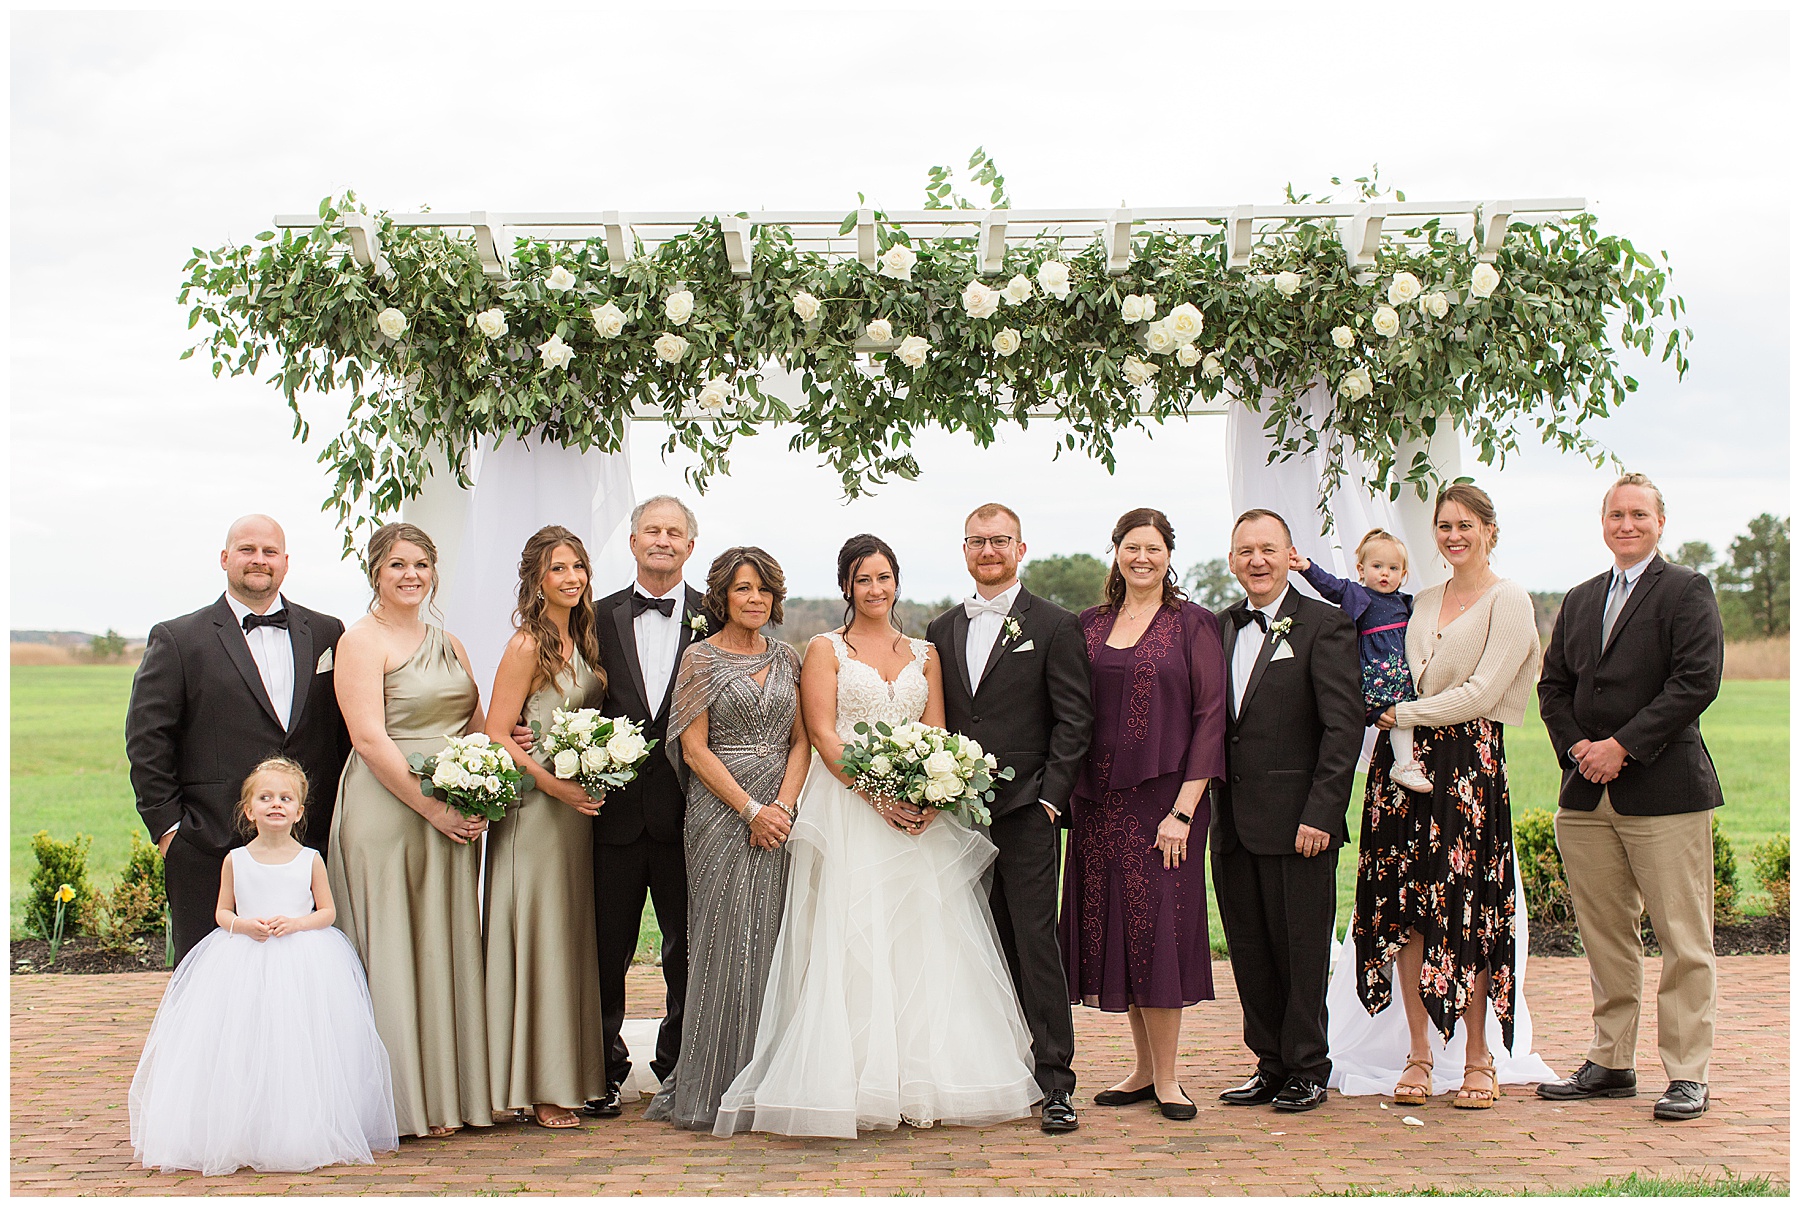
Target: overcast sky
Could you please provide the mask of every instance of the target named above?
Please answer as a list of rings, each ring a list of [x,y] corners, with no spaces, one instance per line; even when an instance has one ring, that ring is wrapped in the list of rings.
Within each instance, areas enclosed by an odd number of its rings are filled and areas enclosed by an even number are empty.
[[[1588,19],[1567,8],[1524,22],[1423,11],[1417,17],[1025,14],[979,16],[967,5],[929,15],[646,14],[491,16],[485,22],[357,15],[15,14],[12,18],[11,627],[144,631],[217,596],[222,532],[236,514],[265,510],[285,522],[293,555],[288,594],[346,617],[361,613],[367,592],[320,507],[329,485],[314,457],[342,418],[336,398],[311,399],[312,444],[299,446],[275,389],[176,359],[189,338],[176,295],[190,248],[252,238],[276,212],[305,211],[347,187],[380,209],[850,209],[859,190],[889,209],[918,206],[928,165],[961,162],[980,143],[1000,162],[1017,206],[1208,205],[1278,201],[1287,181],[1313,192],[1375,164],[1412,199],[1585,195],[1607,229],[1671,256],[1696,337],[1688,380],[1632,354],[1625,361],[1643,391],[1594,434],[1664,486],[1672,512],[1666,545],[1702,538],[1722,548],[1753,514],[1789,510],[1789,187],[1789,36],[1786,16],[1615,11]],[[901,552],[907,595],[928,599],[967,590],[956,543],[967,507],[996,496],[1023,512],[1031,553],[1103,552],[1111,521],[1129,506],[1161,506],[1177,525],[1179,566],[1221,554],[1230,523],[1220,418],[1124,438],[1117,477],[1076,458],[1052,462],[1049,432],[1035,429],[981,453],[960,436],[921,440],[922,479],[845,507],[832,473],[790,453],[777,430],[740,445],[732,477],[699,501],[703,560],[730,543],[763,543],[785,563],[794,594],[829,594],[836,545],[857,530],[882,532]],[[1609,472],[1536,448],[1499,470],[1470,469],[1497,499],[1504,535],[1497,567],[1532,588],[1564,588],[1604,567],[1596,507]],[[681,462],[661,460],[657,427],[639,425],[631,453],[637,495],[681,489]]]

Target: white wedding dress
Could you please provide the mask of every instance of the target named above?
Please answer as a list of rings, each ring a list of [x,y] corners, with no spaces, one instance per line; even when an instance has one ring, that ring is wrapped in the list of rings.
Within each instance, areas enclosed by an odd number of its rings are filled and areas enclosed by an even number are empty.
[[[788,843],[791,862],[786,904],[751,1061],[726,1090],[713,1130],[718,1136],[746,1130],[853,1139],[859,1130],[894,1129],[899,1123],[979,1125],[1026,1116],[1040,1097],[1028,1037],[981,882],[996,853],[988,838],[945,814],[916,837],[892,828],[858,795],[836,781],[815,753]],[[892,684],[854,657],[839,634],[828,634],[838,659],[837,734],[850,742],[857,721],[900,723],[920,719],[929,697],[924,667],[929,643],[912,640],[913,659]]]

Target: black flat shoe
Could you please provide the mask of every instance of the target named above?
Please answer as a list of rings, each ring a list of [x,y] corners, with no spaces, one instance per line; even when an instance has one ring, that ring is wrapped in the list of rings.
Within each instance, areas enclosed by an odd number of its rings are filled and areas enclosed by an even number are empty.
[[[1165,1118],[1175,1121],[1186,1121],[1194,1119],[1197,1113],[1197,1107],[1193,1102],[1165,1101],[1157,1098],[1158,1109]]]
[[[1157,1100],[1153,1083],[1134,1090],[1107,1089],[1094,1095],[1094,1104],[1103,1107],[1121,1107],[1148,1101]]]
[[[1688,1080],[1676,1080],[1671,1082],[1664,1095],[1658,1100],[1653,1109],[1653,1117],[1657,1119],[1678,1121],[1695,1119],[1705,1113],[1709,1105],[1709,1090],[1706,1084]]]
[[[1239,1086],[1218,1094],[1220,1100],[1231,1105],[1260,1105],[1272,1102],[1281,1089],[1282,1081],[1259,1070],[1250,1080]]]
[[[1289,1079],[1272,1101],[1275,1109],[1288,1112],[1300,1112],[1309,1111],[1325,1103],[1328,1098],[1328,1091],[1324,1085],[1303,1077],[1296,1076]]]
[[[1637,1092],[1637,1079],[1634,1069],[1611,1069],[1585,1060],[1580,1068],[1567,1079],[1539,1084],[1536,1090],[1537,1096],[1548,1100],[1565,1101],[1595,1098],[1613,1098],[1634,1097]]]

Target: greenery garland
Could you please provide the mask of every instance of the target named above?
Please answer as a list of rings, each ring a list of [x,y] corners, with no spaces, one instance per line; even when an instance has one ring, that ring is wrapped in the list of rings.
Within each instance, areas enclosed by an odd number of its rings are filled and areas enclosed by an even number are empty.
[[[368,212],[351,193],[319,203],[317,226],[193,254],[179,298],[206,332],[182,357],[206,349],[215,375],[257,373],[267,358],[304,441],[303,392],[349,391],[348,423],[318,458],[336,474],[331,499],[350,547],[358,527],[390,514],[422,488],[437,449],[466,486],[467,453],[477,438],[540,432],[563,445],[618,451],[634,404],[660,409],[668,421],[667,449],[691,449],[695,490],[726,470],[733,440],[773,421],[795,426],[791,447],[829,462],[849,497],[920,472],[909,445],[922,427],[967,432],[985,448],[1005,422],[1029,425],[1034,407],[1052,411],[1061,445],[1114,468],[1116,433],[1181,416],[1227,389],[1262,411],[1278,457],[1326,451],[1325,493],[1341,480],[1347,448],[1372,466],[1371,489],[1426,493],[1437,483],[1422,453],[1402,466],[1400,446],[1452,422],[1485,464],[1502,463],[1523,430],[1600,463],[1606,454],[1583,430],[1638,387],[1618,366],[1619,347],[1660,354],[1685,375],[1691,330],[1674,324],[1685,308],[1663,269],[1585,212],[1556,223],[1512,225],[1494,266],[1478,263],[1473,245],[1431,219],[1409,246],[1384,241],[1376,273],[1357,278],[1330,221],[1294,220],[1256,246],[1248,271],[1227,271],[1223,232],[1190,238],[1153,232],[1135,240],[1128,272],[1110,277],[1100,239],[1071,256],[1053,239],[1008,245],[999,277],[977,275],[974,237],[914,241],[877,210],[878,266],[797,250],[787,229],[758,227],[749,280],[734,279],[717,221],[706,221],[611,270],[604,242],[516,241],[510,280],[489,280],[470,237],[375,219],[389,275],[358,265],[337,226],[343,214]],[[769,361],[798,374],[805,400],[796,408],[762,389],[757,373]],[[1323,418],[1310,415],[1298,396],[1319,379],[1334,389]],[[971,162],[1004,205],[1003,181],[979,151]],[[947,169],[933,168],[926,204],[943,208]],[[1373,177],[1357,180],[1364,200],[1381,195]]]

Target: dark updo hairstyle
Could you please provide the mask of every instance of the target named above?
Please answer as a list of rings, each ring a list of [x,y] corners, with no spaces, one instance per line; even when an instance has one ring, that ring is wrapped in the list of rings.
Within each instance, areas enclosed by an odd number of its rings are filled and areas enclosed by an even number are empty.
[[[895,602],[898,602],[900,586],[900,568],[895,554],[891,547],[879,537],[865,533],[850,537],[840,549],[837,561],[837,573],[842,595],[846,603],[844,622],[847,646],[854,650],[848,639],[848,630],[855,614],[852,583],[862,563],[872,556],[879,554],[887,559],[893,572]],[[890,625],[899,628],[890,609]]]
[[[1488,555],[1497,546],[1499,534],[1496,509],[1489,495],[1479,487],[1469,482],[1456,482],[1442,488],[1437,496],[1433,512],[1434,525],[1446,504],[1454,503],[1464,508],[1482,525],[1492,530],[1486,542]]]
[[[604,691],[606,680],[601,662],[597,616],[592,593],[592,564],[582,540],[565,527],[552,525],[539,529],[523,546],[518,567],[517,604],[511,618],[515,626],[532,639],[536,650],[536,666],[531,683],[533,692],[557,680],[567,666],[561,647],[561,637],[548,614],[548,602],[540,588],[557,547],[568,547],[578,565],[589,573],[589,587],[569,613],[568,628],[573,645],[598,681],[597,691]]]
[[[748,566],[754,570],[766,588],[775,595],[768,623],[779,628],[784,619],[783,602],[786,596],[785,577],[777,561],[763,549],[753,546],[740,546],[727,549],[716,558],[708,571],[707,585],[702,607],[722,625],[729,621],[728,593],[739,569]]]
[[[414,544],[424,552],[431,570],[431,583],[425,603],[435,612],[435,598],[439,584],[437,548],[429,536],[418,526],[403,522],[393,522],[381,526],[372,534],[366,548],[365,572],[372,591],[371,612],[379,605],[379,577],[382,566],[392,552],[395,545],[402,541]]]
[[[1128,533],[1139,527],[1152,527],[1160,535],[1171,555],[1176,547],[1172,526],[1164,513],[1152,508],[1139,508],[1126,512],[1116,523],[1111,536],[1113,555],[1105,585],[1105,606],[1116,613],[1122,606],[1126,593],[1126,584],[1118,565],[1118,547]],[[1173,567],[1172,559],[1163,584],[1163,605],[1176,606],[1187,598],[1179,584]]]

